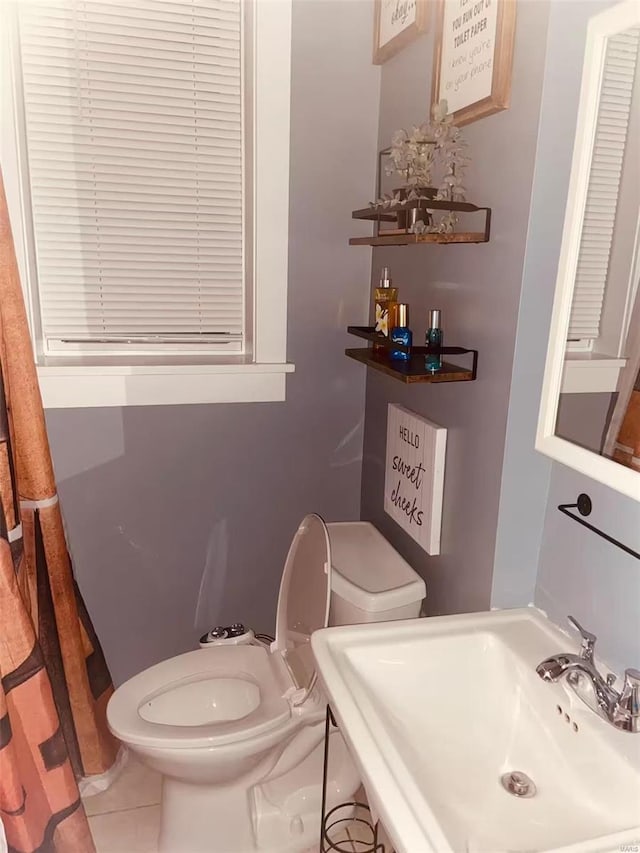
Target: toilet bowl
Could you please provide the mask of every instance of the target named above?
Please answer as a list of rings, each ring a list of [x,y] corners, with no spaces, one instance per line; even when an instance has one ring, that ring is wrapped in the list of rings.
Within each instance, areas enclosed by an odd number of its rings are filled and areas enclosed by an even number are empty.
[[[159,853],[299,853],[317,845],[320,828],[326,700],[319,686],[309,640],[312,632],[327,625],[330,603],[333,540],[337,552],[372,571],[367,574],[369,588],[341,567],[343,606],[383,615],[409,606],[405,615],[417,616],[425,585],[407,564],[394,566],[394,584],[374,579],[382,542],[402,564],[401,558],[370,524],[327,525],[315,514],[305,517],[294,537],[284,566],[278,602],[275,640],[269,647],[259,642],[202,648],[168,659],[138,674],[117,689],[108,703],[107,716],[111,731],[147,764],[163,775]],[[332,732],[327,782],[327,809],[353,797],[360,779],[338,731]],[[380,609],[380,594],[391,594],[387,609]],[[360,553],[353,552],[353,539],[361,539]]]

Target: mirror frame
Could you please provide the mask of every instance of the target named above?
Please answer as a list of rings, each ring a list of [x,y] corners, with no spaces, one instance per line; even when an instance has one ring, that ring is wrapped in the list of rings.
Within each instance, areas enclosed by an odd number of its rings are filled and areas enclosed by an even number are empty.
[[[576,132],[551,323],[535,444],[536,450],[573,469],[640,502],[640,473],[612,460],[555,435],[557,417],[564,365],[566,344],[589,181],[603,70],[608,38],[640,24],[640,4],[635,0],[626,0],[592,17],[588,22]]]

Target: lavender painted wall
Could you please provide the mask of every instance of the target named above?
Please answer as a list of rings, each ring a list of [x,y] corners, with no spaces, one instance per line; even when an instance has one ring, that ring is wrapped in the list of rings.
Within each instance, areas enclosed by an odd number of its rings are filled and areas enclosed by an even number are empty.
[[[512,378],[493,577],[492,607],[514,607],[533,602],[552,461],[534,450],[536,428],[564,217],[577,115],[577,100],[581,78],[586,23],[584,10],[570,26],[571,39],[558,21],[558,15],[567,17],[578,4],[569,6],[561,0],[552,4],[550,10],[547,51],[534,180],[531,192],[531,207]]]
[[[591,522],[640,551],[640,504],[552,461],[533,450],[548,330],[558,262],[576,120],[587,22],[589,17],[612,3],[595,0],[568,3],[563,0],[552,0],[542,110],[523,287],[515,355],[493,585],[492,606],[511,607],[535,602],[556,622],[567,629],[566,615],[572,614],[599,636],[598,655],[616,669],[640,664],[640,632],[637,627],[640,598],[640,563],[558,512],[557,504],[573,502],[580,492],[587,492],[594,502]]]
[[[571,502],[582,492],[588,493],[594,502],[590,522],[640,552],[640,504],[561,465],[553,463],[545,517],[540,539],[540,556],[535,586],[534,600],[555,622],[566,628],[566,615],[572,614],[598,636],[597,658],[606,661],[618,674],[627,666],[640,666],[640,631],[638,627],[640,600],[640,562],[557,512],[557,504]],[[553,102],[566,114],[575,115],[577,108],[586,22],[590,16],[612,4],[587,0],[570,4],[570,8],[560,0],[554,0],[550,31],[554,37],[549,49],[548,72],[553,82],[545,92],[545,99]],[[555,126],[556,144],[560,150],[570,150],[572,135],[562,133],[562,127]],[[538,170],[541,181],[551,178],[550,163],[540,162]],[[562,187],[569,176],[556,172],[556,182]],[[559,244],[545,249],[556,257],[559,251]]]
[[[593,511],[588,521],[640,552],[640,504],[558,464],[553,467],[540,553],[540,559],[535,592],[535,602],[556,623],[569,631],[566,616],[571,613],[586,627],[598,636],[597,657],[619,674],[627,667],[640,667],[640,639],[639,620],[640,598],[640,561],[615,547],[557,511],[558,504],[574,502],[579,492],[589,493],[593,503]]]
[[[315,510],[329,520],[359,518],[359,504],[365,376],[344,358],[347,323],[367,312],[370,256],[347,247],[353,202],[369,196],[374,180],[380,71],[370,63],[372,15],[369,4],[353,0],[340,3],[340,26],[336,26],[335,6],[325,0],[295,0],[293,9],[292,124],[288,359],[296,363],[296,373],[288,378],[286,403],[114,409],[50,410],[47,419],[60,491],[77,578],[103,644],[116,684],[154,662],[193,647],[199,634],[213,624],[241,619],[260,631],[272,631],[280,573],[293,531],[304,514]]]
[[[442,308],[445,343],[470,346],[479,349],[479,373],[476,383],[405,386],[372,370],[368,371],[362,494],[362,518],[372,520],[425,578],[427,583],[426,610],[431,614],[488,609],[490,601],[496,529],[516,327],[524,260],[544,65],[548,4],[542,0],[521,0],[518,4],[511,108],[465,127],[473,162],[466,181],[469,199],[493,207],[492,240],[484,245],[420,246],[374,250],[373,275],[375,280],[383,263],[389,265],[402,302],[410,303],[410,324],[417,339],[424,335],[428,307]],[[387,403],[396,402],[448,428],[441,556],[429,557],[382,511]],[[387,145],[394,129],[420,122],[428,111],[434,36],[430,32],[383,66],[379,145]],[[354,208],[371,196],[354,200]]]
[[[561,394],[559,402],[556,429],[556,434],[596,453],[600,453],[604,443],[617,396],[609,392],[600,393],[581,393]]]

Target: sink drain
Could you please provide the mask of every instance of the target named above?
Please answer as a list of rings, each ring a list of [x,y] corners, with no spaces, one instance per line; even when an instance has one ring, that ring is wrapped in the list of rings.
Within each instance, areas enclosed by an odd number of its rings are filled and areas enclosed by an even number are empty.
[[[536,795],[537,791],[535,784],[525,773],[518,771],[511,771],[502,775],[501,779],[501,783],[505,789],[511,794],[520,798],[530,798]]]

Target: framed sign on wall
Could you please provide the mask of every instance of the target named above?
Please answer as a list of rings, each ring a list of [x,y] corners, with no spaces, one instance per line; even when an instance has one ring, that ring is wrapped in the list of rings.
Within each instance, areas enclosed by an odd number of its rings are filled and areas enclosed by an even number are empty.
[[[374,39],[373,64],[381,64],[399,51],[414,39],[420,33],[426,31],[428,27],[429,5],[428,0],[375,0],[374,9]]]
[[[446,429],[396,404],[389,404],[388,409],[384,502],[384,510],[430,555],[440,554],[440,539],[446,444]]]
[[[438,20],[435,46],[431,103],[432,107],[443,99],[447,101],[449,114],[453,114],[455,124],[460,126],[508,108],[510,104],[512,67],[516,12],[516,0],[438,0]]]

